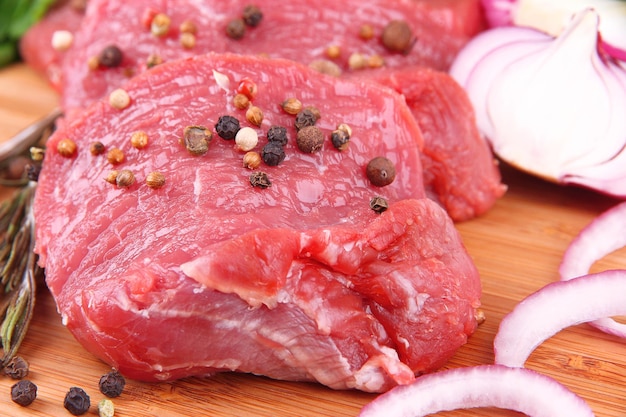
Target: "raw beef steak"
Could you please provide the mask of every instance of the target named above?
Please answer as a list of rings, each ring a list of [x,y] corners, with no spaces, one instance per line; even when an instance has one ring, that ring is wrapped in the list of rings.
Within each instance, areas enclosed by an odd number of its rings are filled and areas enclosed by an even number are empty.
[[[411,65],[423,65],[446,70],[456,54],[468,40],[482,29],[479,0],[393,0],[369,0],[320,1],[296,0],[289,1],[265,0],[256,2],[263,16],[257,26],[246,26],[242,39],[228,37],[226,28],[233,19],[240,19],[249,0],[220,1],[216,0],[138,0],[130,2],[122,0],[91,0],[80,28],[76,33],[73,46],[67,53],[63,66],[63,104],[66,109],[81,108],[119,86],[131,75],[145,71],[150,55],[164,61],[209,52],[231,52],[245,54],[258,54],[290,59],[309,65],[321,59],[342,71],[348,70],[350,57],[354,54],[383,59],[385,67],[403,67]],[[395,20],[405,20],[412,31],[406,51],[389,50],[381,43],[381,34],[386,25]],[[111,44],[122,50],[123,58],[118,66],[90,70],[88,62]],[[339,47],[338,57],[329,58],[328,47]],[[360,35],[360,29],[366,25],[371,28],[371,34]],[[193,26],[185,29],[185,22],[191,22]],[[159,14],[163,19],[155,18]]]
[[[209,55],[165,63],[131,80],[124,88],[130,99],[128,107],[113,108],[107,100],[97,102],[78,117],[60,126],[49,140],[35,202],[37,252],[46,271],[47,281],[67,328],[90,351],[132,379],[162,380],[227,371],[247,372],[287,380],[314,380],[333,388],[383,391],[442,365],[476,328],[475,309],[479,306],[480,284],[478,273],[447,213],[425,196],[417,145],[421,133],[402,97],[386,87],[325,76],[289,61],[231,55]],[[274,167],[263,162],[255,171],[242,166],[243,152],[235,148],[234,142],[217,136],[233,130],[216,122],[228,114],[260,134],[257,152],[267,145],[270,125],[286,128],[285,159]],[[325,136],[321,151],[304,153],[296,144],[295,116],[282,111],[281,103],[291,96],[320,111],[316,125]],[[384,187],[373,186],[366,174],[368,162],[381,155],[395,165],[395,180]],[[205,154],[192,154],[181,140],[188,126],[206,126],[214,135]],[[251,102],[265,113],[260,127],[251,124],[233,102],[236,91],[258,91]],[[348,148],[339,152],[327,138],[340,122],[352,129]],[[370,209],[370,199],[379,196],[388,201],[389,209],[380,213]],[[262,171],[272,183],[266,188],[251,185],[251,174],[263,184]],[[117,173],[118,186],[104,180],[114,169]],[[148,141],[130,140],[134,132],[144,132]],[[186,139],[203,139],[198,128]]]
[[[488,143],[477,129],[474,110],[464,90],[453,78],[446,73],[426,68],[411,68],[363,73],[362,79],[370,79],[394,89],[403,95],[419,125],[424,137],[424,146],[421,153],[421,159],[424,172],[424,182],[428,196],[441,204],[455,221],[464,221],[480,215],[488,211],[505,192],[506,188],[501,182],[501,176],[497,162]]]

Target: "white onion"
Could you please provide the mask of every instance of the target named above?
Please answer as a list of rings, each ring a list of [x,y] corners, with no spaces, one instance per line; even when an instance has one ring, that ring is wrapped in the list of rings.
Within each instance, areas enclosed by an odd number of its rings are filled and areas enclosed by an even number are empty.
[[[533,417],[571,417],[594,416],[593,412],[584,400],[552,378],[524,368],[514,368],[498,365],[480,365],[476,366],[447,370],[422,376],[409,385],[399,386],[378,397],[362,409],[358,417],[415,417],[424,416],[443,411],[481,407],[496,407],[518,411]]]
[[[590,269],[595,262],[614,251],[626,246],[626,202],[617,205],[603,213],[586,226],[570,244],[566,251],[559,269],[561,280],[568,280],[580,276],[588,274]],[[607,333],[626,338],[626,325],[617,322],[611,318],[607,317],[591,322],[594,326]]]
[[[521,30],[516,41],[508,26],[489,30],[467,45],[459,54],[450,71],[451,75],[465,88],[476,112],[478,127],[491,143],[496,154],[510,164],[541,177],[567,184],[576,184],[617,196],[626,198],[626,70],[617,63],[600,56],[598,52],[598,14],[588,8],[575,16],[557,39],[539,32],[533,38]],[[496,40],[504,35],[508,39],[503,45]]]
[[[626,270],[611,270],[594,274],[586,275],[569,280],[550,283],[524,299],[502,320],[494,341],[495,363],[513,367],[523,367],[528,357],[538,345],[561,330],[570,326],[612,316],[626,314]]]

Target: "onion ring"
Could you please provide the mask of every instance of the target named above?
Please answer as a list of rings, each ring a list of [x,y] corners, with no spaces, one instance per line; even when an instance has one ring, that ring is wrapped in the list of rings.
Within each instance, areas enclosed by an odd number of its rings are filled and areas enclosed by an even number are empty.
[[[559,269],[561,280],[569,280],[576,277],[588,274],[593,263],[614,251],[626,246],[626,202],[623,202],[606,211],[596,218],[579,233],[566,250]],[[617,322],[608,316],[594,321],[590,324],[606,333],[621,337],[626,339],[626,325]]]
[[[548,284],[524,299],[508,314],[502,320],[494,341],[495,364],[513,367],[522,367],[532,352],[538,345],[566,327],[616,315],[626,314],[626,270],[610,270],[594,274],[590,274],[564,281],[558,281]]]
[[[451,369],[421,376],[414,382],[408,385],[399,386],[378,397],[362,409],[358,417],[418,417],[449,410],[482,407],[495,407],[509,409],[521,412],[533,417],[571,417],[594,416],[593,412],[583,399],[555,380],[547,376],[525,368],[512,368],[500,365],[476,365],[478,366]]]

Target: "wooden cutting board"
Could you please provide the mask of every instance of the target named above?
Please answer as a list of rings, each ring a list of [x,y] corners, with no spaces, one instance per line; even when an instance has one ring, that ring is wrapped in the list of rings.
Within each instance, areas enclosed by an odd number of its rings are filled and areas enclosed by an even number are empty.
[[[493,363],[492,343],[501,318],[525,296],[557,278],[557,269],[565,249],[573,237],[593,218],[617,202],[587,191],[550,184],[503,167],[503,176],[510,189],[490,212],[478,219],[457,225],[481,273],[484,290],[482,301],[487,320],[445,367],[449,368]],[[117,416],[143,417],[148,416],[217,416],[258,417],[356,416],[363,405],[373,399],[374,395],[351,391],[334,391],[315,384],[282,382],[249,375],[222,374],[209,378],[191,378],[173,382],[153,384],[129,381],[122,396],[114,400]],[[97,415],[97,402],[104,397],[98,390],[98,379],[110,369],[82,348],[63,326],[51,298],[43,284],[38,289],[35,316],[20,352],[31,364],[30,378],[38,387],[38,398],[30,407],[20,407],[10,400],[10,390],[13,380],[0,375],[0,416],[59,416],[70,415],[62,406],[64,395],[71,386],[80,386],[91,396],[92,406],[89,415]],[[588,401],[597,416],[613,417],[626,415],[626,346],[618,339],[601,333],[587,325],[579,325],[561,332],[540,346],[529,359],[526,366],[554,377]],[[21,64],[0,71],[0,140],[5,140],[56,106],[57,96],[40,77]],[[517,416],[522,414],[496,409],[478,409],[469,411],[445,412],[441,416]],[[626,251],[619,251],[594,266],[594,270],[626,267]],[[6,197],[10,191],[5,189],[2,195]]]

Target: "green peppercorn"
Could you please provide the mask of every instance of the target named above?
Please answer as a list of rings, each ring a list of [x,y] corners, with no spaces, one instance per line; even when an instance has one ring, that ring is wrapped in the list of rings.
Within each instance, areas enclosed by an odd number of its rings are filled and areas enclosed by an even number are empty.
[[[218,121],[215,127],[217,134],[222,138],[228,140],[234,139],[237,133],[240,129],[240,123],[238,119],[232,116],[228,115],[224,115],[219,117]]]
[[[370,208],[377,213],[381,213],[387,210],[388,208],[388,204],[387,200],[382,197],[378,196],[373,198],[370,201]]]
[[[286,128],[282,126],[278,126],[274,125],[276,126],[271,126],[267,133],[267,138],[269,142],[278,142],[282,147],[286,145],[288,141]]]
[[[71,414],[76,416],[84,414],[89,410],[90,406],[90,398],[84,390],[78,387],[71,387],[67,393],[64,400],[64,406]]]
[[[114,398],[120,396],[124,388],[126,383],[125,378],[116,370],[114,370],[102,376],[99,381],[99,388],[102,393],[106,396],[110,398]]]
[[[250,180],[250,184],[254,187],[265,189],[271,186],[271,182],[267,174],[263,172],[259,171],[257,171],[250,175],[249,180]]]
[[[212,141],[213,133],[207,128],[203,126],[186,126],[183,132],[183,143],[186,149],[193,155],[202,155],[208,152],[210,142]]]
[[[15,356],[4,366],[4,373],[13,379],[23,379],[28,375],[29,371],[29,364],[25,359],[20,356]]]
[[[36,398],[37,394],[37,386],[29,380],[22,380],[14,384],[11,388],[11,397],[12,401],[22,406],[27,406],[31,404]]]
[[[318,118],[316,114],[309,108],[305,108],[299,112],[296,116],[295,121],[295,126],[297,130],[299,130],[307,126],[313,126],[317,122]]]
[[[371,183],[376,186],[382,187],[390,184],[394,181],[396,174],[396,170],[392,161],[384,157],[374,157],[368,164],[366,168],[366,174]]]
[[[281,163],[286,157],[284,149],[282,145],[278,142],[268,142],[263,148],[261,154],[262,159],[267,165],[271,166],[275,166]]]
[[[258,6],[251,4],[252,5],[247,5],[244,9],[242,17],[244,22],[247,26],[254,27],[258,26],[262,19],[263,15],[261,11]]]
[[[103,49],[100,53],[98,57],[98,63],[102,66],[112,68],[120,66],[123,59],[123,54],[119,47],[115,45],[109,45]]]

